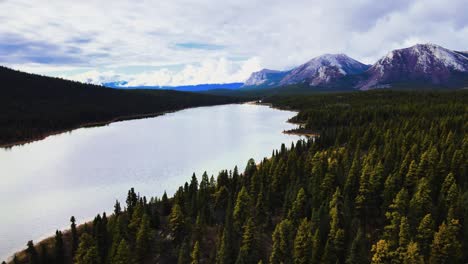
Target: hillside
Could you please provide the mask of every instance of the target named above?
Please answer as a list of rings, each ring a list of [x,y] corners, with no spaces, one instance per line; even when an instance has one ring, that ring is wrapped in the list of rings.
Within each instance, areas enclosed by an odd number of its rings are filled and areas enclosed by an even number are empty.
[[[59,79],[30,74],[0,67],[0,80],[2,84],[0,90],[0,146],[8,145],[42,138],[50,134],[91,124],[105,123],[117,120],[155,115],[168,111],[178,110],[189,107],[203,106],[239,102],[236,98],[189,93],[165,90],[158,91],[140,90],[124,91]]]
[[[303,96],[278,96],[266,98],[265,102],[281,108],[296,109],[300,111],[292,121],[304,124],[304,129],[320,135],[314,140],[300,141],[288,148],[284,145],[269,158],[261,161],[249,160],[244,170],[221,170],[216,179],[205,174],[198,178],[194,175],[185,185],[180,187],[173,197],[149,198],[139,196],[133,188],[129,191],[125,206],[117,202],[113,216],[97,216],[93,222],[64,237],[60,234],[35,248],[31,242],[28,250],[18,255],[16,263],[28,263],[26,258],[58,263],[70,263],[72,254],[76,263],[326,263],[334,264],[339,263],[467,263],[468,233],[468,168],[466,163],[468,142],[466,134],[468,115],[468,91],[435,92],[371,91],[349,93]]]

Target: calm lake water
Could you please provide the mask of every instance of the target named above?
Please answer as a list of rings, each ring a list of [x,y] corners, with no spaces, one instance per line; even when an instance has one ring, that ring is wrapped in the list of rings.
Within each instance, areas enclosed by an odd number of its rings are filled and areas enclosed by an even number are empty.
[[[194,171],[199,178],[205,170],[211,175],[223,169],[232,169],[237,164],[242,171],[250,157],[258,161],[271,154],[273,149],[278,149],[282,143],[289,145],[300,137],[291,135],[285,135],[281,131],[293,128],[286,120],[294,116],[295,112],[275,110],[266,106],[243,104],[193,108],[152,118],[119,122],[102,127],[84,128],[46,138],[46,139],[10,149],[0,149],[0,261],[25,246],[28,240],[37,241],[54,233],[56,229],[68,228],[70,215],[74,215],[79,223],[92,219],[99,212],[111,212],[116,198],[125,203],[126,192],[133,186],[140,194],[148,196],[161,196],[165,190],[172,195],[179,186],[189,180]]]

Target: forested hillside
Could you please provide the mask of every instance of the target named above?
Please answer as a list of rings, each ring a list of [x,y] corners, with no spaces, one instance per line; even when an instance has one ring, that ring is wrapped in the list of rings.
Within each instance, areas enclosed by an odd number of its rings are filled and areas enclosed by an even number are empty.
[[[124,206],[117,202],[112,216],[98,215],[93,222],[62,234],[58,232],[56,238],[35,247],[31,242],[28,250],[18,255],[15,263],[70,263],[73,255],[74,263],[217,263],[221,264],[264,263],[344,263],[348,264],[369,263],[466,263],[468,259],[468,182],[467,174],[468,140],[466,133],[468,122],[468,92],[412,92],[374,91],[354,93],[266,98],[265,101],[279,107],[301,110],[293,121],[304,123],[304,129],[321,134],[315,140],[301,141],[273,152],[271,157],[260,162],[249,160],[244,170],[221,171],[215,179],[205,174],[198,178],[194,176],[169,199],[166,194],[160,198],[140,197],[132,188]]]
[[[53,133],[76,128],[88,124],[109,122],[118,119],[124,119],[147,115],[153,115],[167,111],[178,110],[189,107],[212,105],[239,102],[236,98],[164,90],[137,90],[127,91],[112,89],[94,85],[86,84],[31,74],[0,67],[0,80],[1,84],[0,93],[0,146],[41,138]]]

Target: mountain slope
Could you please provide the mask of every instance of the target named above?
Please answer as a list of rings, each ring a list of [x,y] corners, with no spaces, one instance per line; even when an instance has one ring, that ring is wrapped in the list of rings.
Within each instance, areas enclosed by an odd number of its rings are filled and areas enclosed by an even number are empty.
[[[240,101],[234,98],[164,90],[153,91],[149,90],[138,90],[126,91],[107,88],[99,86],[30,74],[9,69],[4,67],[0,67],[0,81],[2,85],[0,89],[0,146],[42,138],[50,134],[79,127],[88,124],[105,123],[117,120],[134,118],[155,115],[167,111],[172,111],[190,107],[230,103]]]
[[[280,81],[290,72],[288,71],[280,71],[265,69],[262,70],[257,72],[252,73],[250,77],[246,80],[243,86],[244,88],[247,87],[271,87],[279,85]]]
[[[286,76],[281,80],[280,85],[289,85],[304,82],[308,82],[310,86],[314,86],[329,85],[335,80],[343,76],[350,74],[358,74],[367,70],[369,66],[361,63],[358,61],[351,58],[344,54],[326,54],[321,56],[314,58],[306,63],[294,69]]]
[[[434,44],[419,44],[411,47],[392,51],[378,61],[367,71],[363,75],[354,88],[365,90],[382,87],[390,87],[395,85],[408,83],[422,85],[422,84],[451,87],[463,84],[467,80],[468,68],[468,57],[466,53],[453,51]]]

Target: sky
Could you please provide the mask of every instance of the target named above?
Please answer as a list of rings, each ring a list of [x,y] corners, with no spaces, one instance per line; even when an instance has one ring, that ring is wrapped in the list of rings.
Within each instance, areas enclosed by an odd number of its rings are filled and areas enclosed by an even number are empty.
[[[0,65],[28,72],[99,84],[107,82],[126,81],[128,86],[171,86],[196,84],[244,82],[252,72],[265,68],[281,70],[290,69],[324,53],[344,53],[364,63],[371,64],[391,50],[410,46],[419,43],[433,43],[455,50],[468,50],[468,10],[466,0],[398,0],[386,1],[364,0],[329,0],[325,1],[309,0],[141,0],[50,0],[44,1],[22,0],[0,0]]]

